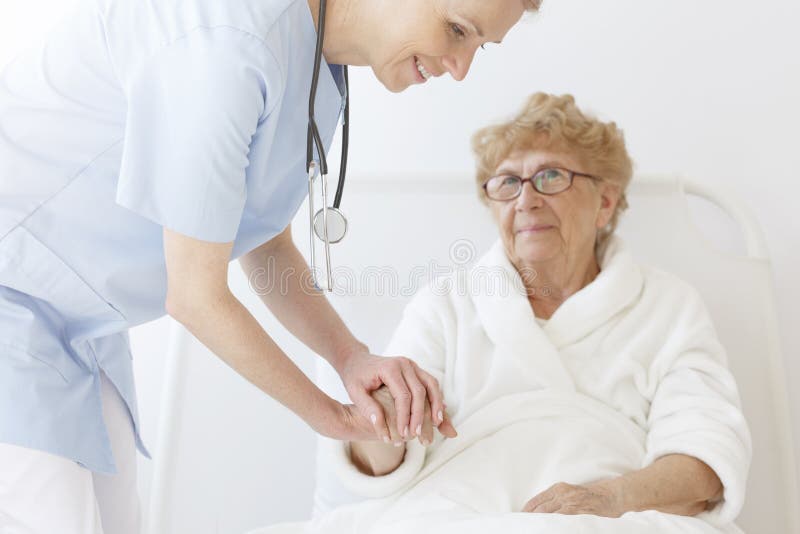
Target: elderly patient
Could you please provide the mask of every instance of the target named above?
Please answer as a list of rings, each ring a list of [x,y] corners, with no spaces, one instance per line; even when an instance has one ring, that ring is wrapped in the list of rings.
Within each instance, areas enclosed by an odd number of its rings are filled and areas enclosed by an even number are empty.
[[[511,121],[480,130],[472,140],[477,159],[478,194],[490,211],[500,238],[465,278],[463,272],[432,284],[414,296],[386,352],[407,355],[441,382],[458,437],[433,436],[430,424],[393,437],[396,443],[356,442],[335,445],[330,458],[343,484],[355,494],[379,499],[379,504],[356,505],[319,522],[321,527],[371,525],[365,532],[443,531],[570,532],[740,532],[733,522],[742,506],[751,451],[749,433],[739,407],[737,388],[707,313],[695,290],[673,276],[635,262],[613,231],[627,203],[625,192],[633,167],[619,127],[584,114],[570,97],[537,93]],[[384,389],[374,394],[391,413],[393,402]],[[446,422],[441,433],[456,436]]]

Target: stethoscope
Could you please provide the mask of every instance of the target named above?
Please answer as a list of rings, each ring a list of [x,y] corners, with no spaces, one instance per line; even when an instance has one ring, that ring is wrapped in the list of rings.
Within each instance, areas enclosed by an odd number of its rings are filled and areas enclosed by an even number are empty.
[[[349,86],[347,66],[342,67],[345,85],[345,105],[343,113],[342,151],[339,178],[332,208],[328,206],[327,162],[325,152],[315,120],[314,108],[322,54],[325,26],[326,0],[320,0],[318,20],[318,28],[314,64],[309,100],[307,147],[308,196],[309,214],[310,257],[313,281],[318,290],[319,286],[316,275],[315,234],[324,244],[327,279],[327,290],[332,291],[333,285],[330,255],[330,245],[340,242],[347,232],[347,220],[339,208],[342,197],[346,171],[349,135]],[[314,213],[314,183],[317,177],[317,166],[319,168],[322,187],[323,207]],[[315,145],[319,156],[319,163],[313,159],[313,149]]]

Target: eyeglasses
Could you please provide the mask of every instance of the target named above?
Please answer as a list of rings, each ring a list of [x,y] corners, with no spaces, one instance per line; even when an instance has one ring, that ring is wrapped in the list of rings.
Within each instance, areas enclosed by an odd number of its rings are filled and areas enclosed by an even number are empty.
[[[603,179],[591,175],[560,168],[547,168],[539,171],[530,178],[523,178],[509,174],[494,176],[484,182],[483,187],[488,198],[492,200],[503,201],[515,199],[520,195],[525,182],[529,182],[536,191],[544,195],[554,195],[565,191],[571,187],[575,176],[579,176],[598,181]]]

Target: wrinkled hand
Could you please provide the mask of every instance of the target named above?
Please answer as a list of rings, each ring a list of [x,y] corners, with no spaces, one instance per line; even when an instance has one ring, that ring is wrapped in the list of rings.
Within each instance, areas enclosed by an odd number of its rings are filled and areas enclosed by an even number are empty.
[[[529,500],[523,508],[522,512],[539,513],[555,513],[571,515],[586,514],[608,517],[620,517],[623,513],[621,496],[612,484],[597,483],[588,485],[573,485],[561,482],[554,485]]]
[[[382,386],[370,395],[380,404],[384,411],[389,428],[391,430],[390,441],[398,445],[404,441],[408,441],[416,437],[423,446],[427,446],[431,444],[433,440],[433,429],[434,427],[431,415],[430,403],[426,400],[423,422],[414,432],[405,437],[393,430],[396,426],[395,401],[388,387]],[[443,412],[443,421],[438,427],[439,432],[445,436],[452,438],[458,436],[451,422],[445,409]]]
[[[416,363],[405,357],[386,358],[370,354],[364,350],[350,355],[341,368],[337,369],[348,394],[363,417],[372,424],[374,435],[386,442],[392,441],[385,407],[371,395],[383,385],[387,386],[393,400],[393,416],[392,431],[406,439],[413,439],[425,419],[426,407],[430,410],[432,423],[436,428],[441,425],[444,412],[443,396],[437,380],[432,376],[418,367]],[[352,408],[345,407],[347,417],[354,416]],[[363,422],[351,421],[359,429],[363,427]]]

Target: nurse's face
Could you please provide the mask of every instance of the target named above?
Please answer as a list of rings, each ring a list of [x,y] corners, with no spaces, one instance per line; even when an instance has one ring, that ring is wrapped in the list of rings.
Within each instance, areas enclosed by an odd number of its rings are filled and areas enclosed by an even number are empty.
[[[381,31],[381,38],[370,47],[369,63],[378,79],[391,91],[399,92],[414,84],[425,83],[428,79],[448,73],[459,82],[466,77],[476,52],[483,44],[501,41],[512,26],[520,20],[528,3],[524,0],[402,0],[382,2],[382,7],[387,10],[385,20],[390,21]]]

